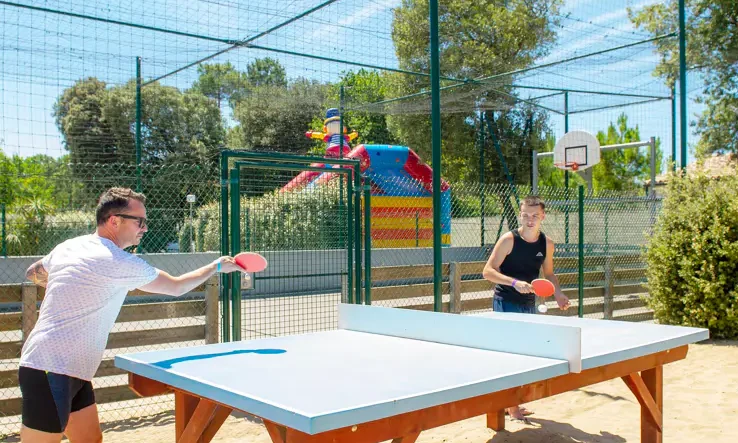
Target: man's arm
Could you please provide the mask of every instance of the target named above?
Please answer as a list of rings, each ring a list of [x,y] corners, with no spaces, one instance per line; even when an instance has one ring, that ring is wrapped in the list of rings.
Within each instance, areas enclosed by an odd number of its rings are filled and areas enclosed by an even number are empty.
[[[511,251],[514,241],[514,239],[511,233],[506,233],[497,242],[482,272],[484,278],[493,283],[497,283],[510,286],[513,286],[513,278],[505,275],[500,271],[500,267],[504,260]],[[516,281],[514,286],[516,290],[521,293],[528,293],[532,292],[532,288],[528,282]]]
[[[147,292],[175,296],[180,296],[187,293],[207,281],[213,274],[217,272],[219,261],[221,266],[221,272],[227,273],[237,271],[245,272],[245,270],[236,264],[232,257],[222,257],[209,264],[190,272],[177,276],[173,276],[162,270],[158,270],[159,274],[153,281],[139,288],[141,290]]]
[[[26,278],[32,282],[37,285],[46,288],[48,281],[48,274],[42,263],[42,260],[38,260],[29,267],[26,272]]]
[[[561,290],[560,284],[557,277],[554,272],[553,258],[555,250],[555,245],[553,239],[547,238],[546,246],[547,250],[546,257],[542,266],[544,277],[545,278],[553,283],[555,288],[554,296],[560,308],[566,310],[570,305],[568,298],[563,293]]]

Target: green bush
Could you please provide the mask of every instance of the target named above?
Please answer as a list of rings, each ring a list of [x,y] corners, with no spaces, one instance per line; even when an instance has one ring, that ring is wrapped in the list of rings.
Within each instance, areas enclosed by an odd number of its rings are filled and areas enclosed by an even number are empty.
[[[264,251],[274,250],[338,249],[342,247],[346,239],[347,232],[346,209],[338,208],[341,201],[338,181],[333,182],[316,188],[284,193],[276,191],[257,197],[241,197],[240,233],[242,250]],[[195,222],[196,251],[220,251],[220,210],[217,202],[198,208]],[[346,189],[343,193],[344,206],[346,199]]]
[[[646,250],[648,286],[650,295],[648,303],[655,312],[656,319],[661,323],[709,328],[712,338],[738,338],[738,176],[734,175],[713,179],[699,173],[688,178],[674,176],[670,181],[663,204],[663,208]]]

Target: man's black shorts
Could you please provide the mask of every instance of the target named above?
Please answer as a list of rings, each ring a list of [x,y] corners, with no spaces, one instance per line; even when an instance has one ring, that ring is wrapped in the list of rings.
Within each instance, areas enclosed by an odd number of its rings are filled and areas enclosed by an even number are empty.
[[[22,394],[22,422],[24,426],[35,430],[52,433],[62,433],[65,429],[71,414],[95,403],[94,391],[91,382],[68,376],[39,370],[21,366],[19,370],[19,384]]]

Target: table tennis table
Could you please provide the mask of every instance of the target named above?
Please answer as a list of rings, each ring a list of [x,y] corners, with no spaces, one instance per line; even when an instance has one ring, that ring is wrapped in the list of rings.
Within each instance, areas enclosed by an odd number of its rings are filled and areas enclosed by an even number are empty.
[[[707,329],[557,316],[488,312],[474,316],[352,304],[338,304],[338,328],[334,330],[234,342],[116,355],[115,365],[128,372],[130,388],[142,397],[174,392],[175,405],[175,436],[177,442],[209,442],[234,409],[260,418],[274,443],[361,442],[413,443],[422,431],[485,414],[489,429],[504,430],[505,408],[621,377],[641,404],[641,442],[649,443],[662,441],[663,365],[686,358],[689,344],[710,338]]]

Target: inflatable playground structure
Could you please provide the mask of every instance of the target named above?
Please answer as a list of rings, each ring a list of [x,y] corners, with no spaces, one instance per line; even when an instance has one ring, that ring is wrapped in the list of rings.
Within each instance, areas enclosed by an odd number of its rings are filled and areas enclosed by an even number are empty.
[[[371,228],[372,246],[378,248],[397,248],[432,247],[433,234],[432,169],[411,149],[405,146],[378,144],[360,144],[352,149],[348,144],[357,137],[356,132],[339,134],[339,118],[337,109],[328,109],[322,132],[308,131],[305,135],[310,138],[323,140],[326,144],[325,163],[312,164],[319,167],[332,166],[329,159],[341,157],[359,160],[363,181],[371,188]],[[338,175],[326,172],[303,171],[282,188],[282,193],[308,189],[323,185]],[[441,219],[442,247],[451,246],[451,199],[449,182],[441,181]],[[344,142],[341,153],[341,136]]]

